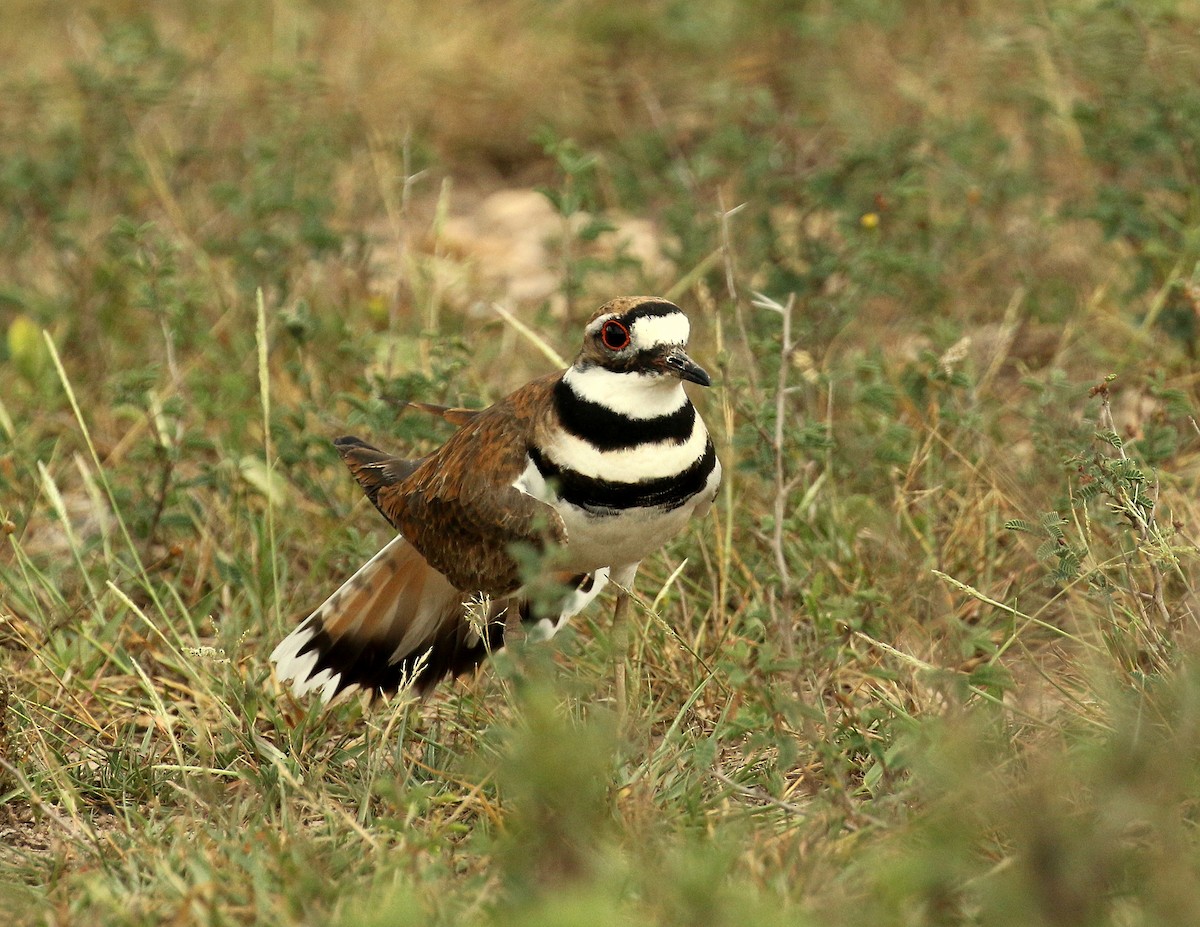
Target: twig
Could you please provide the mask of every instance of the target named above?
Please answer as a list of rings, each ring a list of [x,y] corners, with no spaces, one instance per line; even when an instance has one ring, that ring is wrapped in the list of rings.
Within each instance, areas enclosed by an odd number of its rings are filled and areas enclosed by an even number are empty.
[[[3,758],[0,758],[0,768],[7,772],[27,794],[30,801],[72,840],[87,850],[95,850],[95,839],[75,823],[58,812],[37,793],[27,778],[20,770]]]
[[[779,605],[781,614],[776,615],[785,654],[790,658],[795,655],[791,631],[792,601],[793,585],[785,551],[784,527],[790,495],[798,480],[788,478],[786,465],[784,423],[787,409],[788,375],[792,347],[792,314],[796,299],[794,292],[783,305],[760,294],[756,294],[752,305],[780,313],[782,320],[779,363],[775,394],[775,418],[773,434],[771,439],[774,456],[774,470],[773,531],[771,544],[779,577]],[[774,606],[774,596],[770,595],[771,603]]]
[[[774,797],[761,788],[756,789],[738,783],[716,768],[712,768],[709,773],[719,781],[728,786],[744,797],[751,798],[779,808],[799,817],[805,816],[807,812],[802,808],[796,805]]]
[[[1122,482],[1120,486],[1121,494],[1119,500],[1124,510],[1133,521],[1140,541],[1139,548],[1155,544],[1156,521],[1153,508],[1147,515],[1128,493]],[[1153,585],[1152,600],[1166,630],[1172,629],[1174,623],[1164,597],[1162,572],[1154,556],[1146,556],[1146,561],[1151,573]],[[1116,430],[1109,397],[1106,391],[1101,397],[1100,425],[1116,435]],[[1115,442],[1116,451],[1122,461],[1129,461],[1123,441]],[[1157,491],[1155,502],[1157,505]]]
[[[507,309],[497,303],[491,303],[491,309],[533,345],[557,367],[568,367],[567,361],[550,345],[528,326]]]
[[[736,284],[736,270],[733,247],[733,240],[730,220],[745,207],[745,203],[726,209],[724,194],[718,191],[718,201],[722,251],[727,294],[734,308],[735,317],[743,346],[747,352],[751,351],[751,342]],[[750,381],[752,395],[757,399],[760,394],[757,363],[746,363],[744,371]]]

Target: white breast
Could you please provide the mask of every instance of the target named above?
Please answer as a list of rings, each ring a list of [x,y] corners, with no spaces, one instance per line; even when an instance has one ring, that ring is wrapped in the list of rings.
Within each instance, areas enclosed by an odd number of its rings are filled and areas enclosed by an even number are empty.
[[[565,568],[573,571],[586,572],[605,567],[617,568],[638,563],[682,531],[690,519],[704,515],[712,504],[721,480],[722,469],[718,459],[701,491],[686,503],[673,509],[637,508],[601,515],[564,502],[553,493],[532,460],[528,460],[525,469],[513,484],[515,488],[552,505],[563,520],[567,536],[566,550],[570,558]]]
[[[542,450],[546,456],[559,466],[583,475],[616,482],[634,482],[664,477],[683,472],[705,453],[708,435],[701,419],[697,414],[690,437],[684,442],[665,441],[646,443],[629,448],[613,450],[601,450],[588,441],[564,431],[557,432]]]

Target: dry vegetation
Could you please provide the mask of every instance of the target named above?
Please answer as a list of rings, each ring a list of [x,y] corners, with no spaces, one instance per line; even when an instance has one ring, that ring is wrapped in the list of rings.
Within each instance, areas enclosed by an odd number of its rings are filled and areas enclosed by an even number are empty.
[[[1122,925],[1199,923],[1200,680],[1195,667],[1200,524],[1196,357],[1200,328],[1200,11],[1187,2],[558,2],[155,3],[7,2],[0,38],[0,799],[0,908],[17,924],[847,924]],[[386,535],[328,444],[346,430],[402,450],[443,440],[438,424],[396,413],[399,399],[485,403],[573,351],[581,317],[616,292],[668,293],[693,314],[697,356],[720,376],[702,400],[729,477],[712,517],[643,568],[630,644],[631,706],[623,729],[612,707],[613,632],[599,607],[546,648],[517,648],[425,705],[340,703],[326,714],[279,691],[264,658],[276,640]]]

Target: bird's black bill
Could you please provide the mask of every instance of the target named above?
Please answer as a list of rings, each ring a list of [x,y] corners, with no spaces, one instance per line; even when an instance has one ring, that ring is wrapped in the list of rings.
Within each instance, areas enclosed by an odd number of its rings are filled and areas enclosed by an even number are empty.
[[[663,355],[660,363],[663,369],[683,379],[706,387],[711,386],[712,380],[709,374],[699,365],[690,358],[682,349],[676,348]]]

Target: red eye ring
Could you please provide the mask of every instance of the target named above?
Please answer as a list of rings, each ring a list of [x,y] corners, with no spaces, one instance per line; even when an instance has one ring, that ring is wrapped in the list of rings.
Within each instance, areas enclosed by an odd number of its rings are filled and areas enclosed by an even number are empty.
[[[616,320],[608,320],[603,325],[600,333],[602,342],[609,350],[616,351],[622,350],[630,344],[631,339],[628,327]]]

